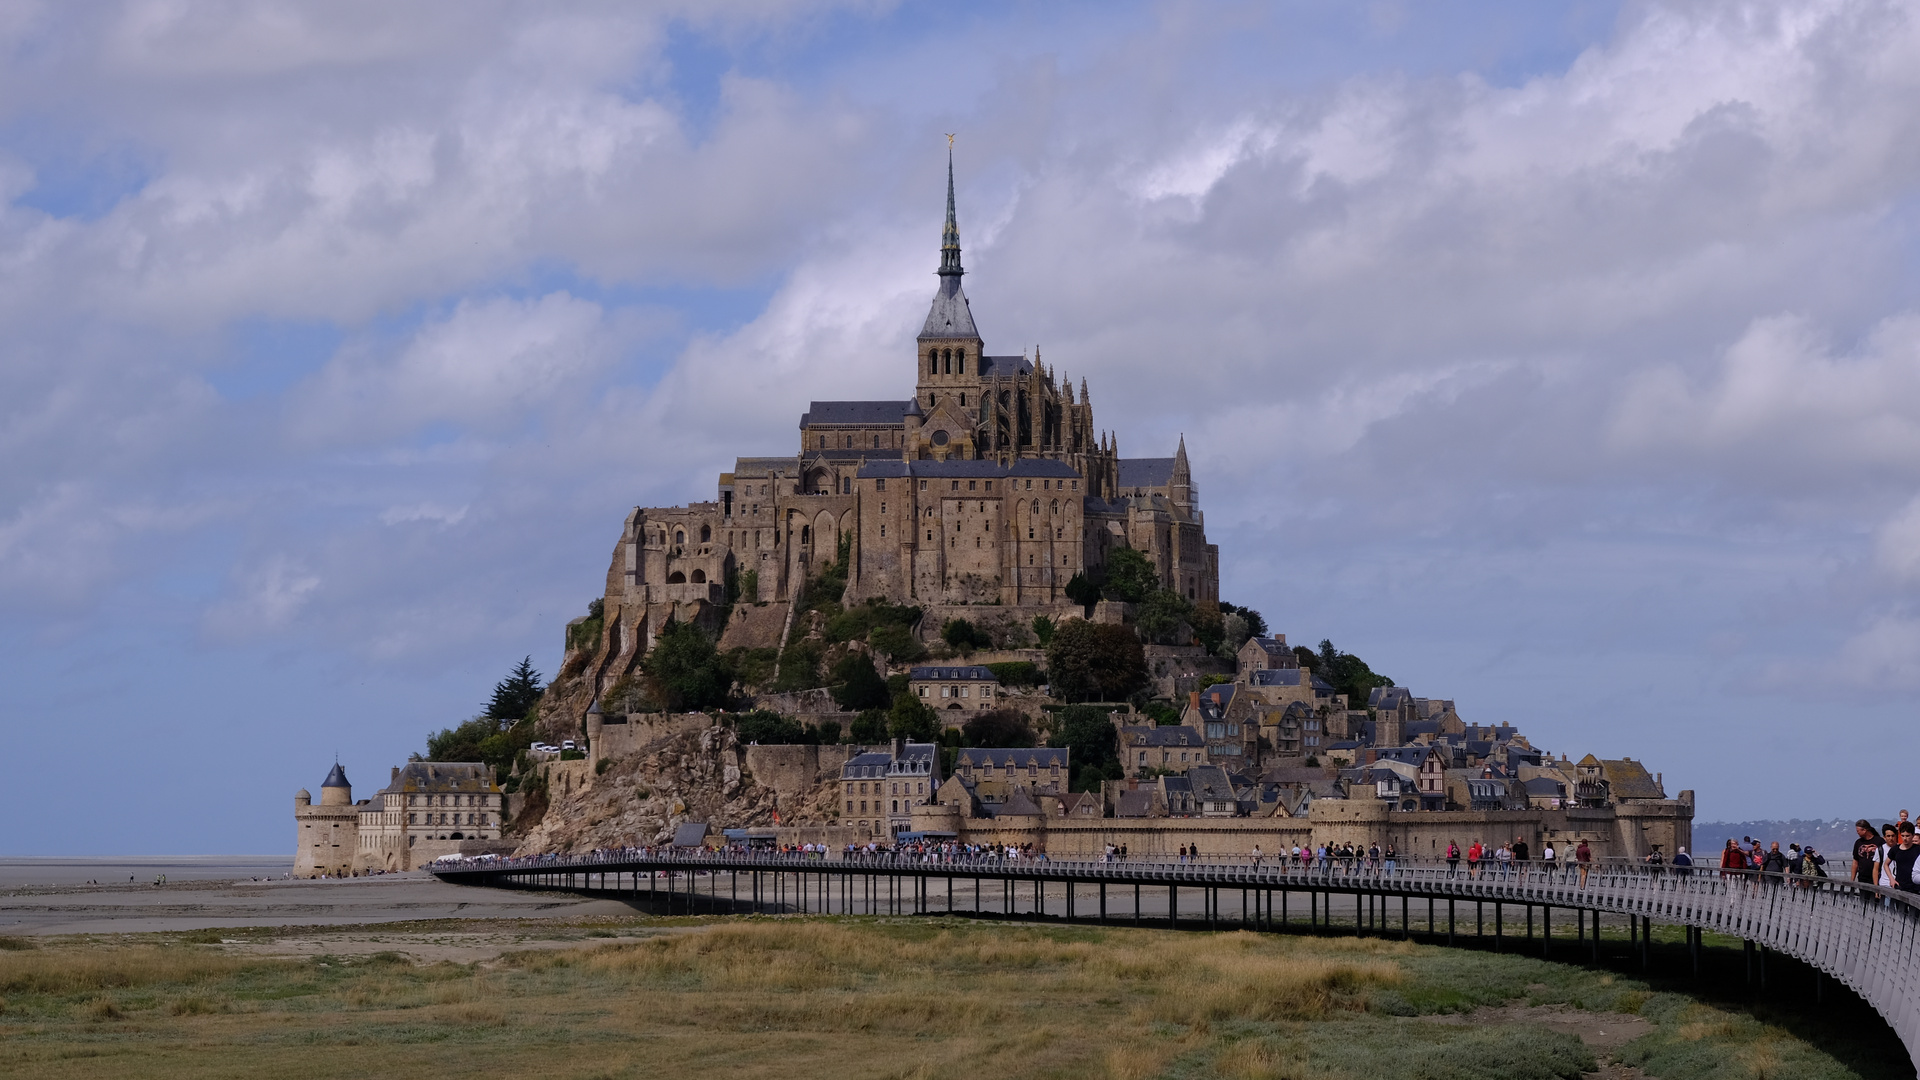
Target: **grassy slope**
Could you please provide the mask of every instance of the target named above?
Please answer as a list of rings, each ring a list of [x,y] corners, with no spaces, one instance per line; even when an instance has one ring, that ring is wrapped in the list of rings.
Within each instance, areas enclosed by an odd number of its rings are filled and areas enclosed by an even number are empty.
[[[413,1077],[475,1075],[805,1077],[1324,1077],[1486,1080],[1576,1076],[1596,1063],[1576,1038],[1525,1025],[1445,1026],[1404,1017],[1515,1002],[1641,1013],[1659,1026],[1622,1055],[1664,1079],[1783,1076],[1804,1080],[1862,1075],[1778,1027],[1598,971],[1530,959],[1377,940],[976,924],[955,920],[735,920],[698,932],[560,951],[517,952],[491,964],[418,966],[399,956],[262,961],[187,943],[62,946],[0,952],[0,1074],[36,1077],[355,1077],[400,1070]]]

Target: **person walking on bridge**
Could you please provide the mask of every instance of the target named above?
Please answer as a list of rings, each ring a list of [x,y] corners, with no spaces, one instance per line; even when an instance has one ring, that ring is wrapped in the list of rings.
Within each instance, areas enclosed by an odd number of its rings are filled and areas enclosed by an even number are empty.
[[[1477,839],[1472,842],[1467,852],[1466,859],[1468,866],[1468,877],[1470,881],[1478,878],[1480,865],[1484,852],[1480,841]]]
[[[1448,876],[1452,877],[1456,874],[1458,863],[1460,859],[1460,851],[1457,841],[1450,839],[1446,851],[1446,860],[1448,868]]]
[[[1586,840],[1582,838],[1575,849],[1574,856],[1578,868],[1579,886],[1585,887],[1587,882],[1592,862],[1592,851]]]
[[[1856,823],[1856,837],[1852,847],[1852,880],[1859,883],[1872,884],[1874,879],[1874,868],[1878,857],[1879,841],[1869,821],[1860,818]]]

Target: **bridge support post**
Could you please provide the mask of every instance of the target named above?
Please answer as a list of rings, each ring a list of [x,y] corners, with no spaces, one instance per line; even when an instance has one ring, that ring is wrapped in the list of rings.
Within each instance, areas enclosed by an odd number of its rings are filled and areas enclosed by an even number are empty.
[[[1066,897],[1065,901],[1066,911],[1066,918],[1068,922],[1073,921],[1075,914],[1075,882],[1070,879],[1066,883]]]
[[[1689,950],[1693,973],[1696,978],[1700,975],[1701,967],[1701,956],[1703,932],[1700,928],[1689,926]]]
[[[1547,959],[1550,955],[1551,943],[1551,905],[1542,905],[1542,914],[1541,956]]]
[[[1099,922],[1103,924],[1107,922],[1107,900],[1106,883],[1103,879],[1099,884],[1098,889],[1099,915]]]
[[[1410,917],[1410,898],[1403,893],[1402,898],[1402,934],[1403,940],[1411,940]]]
[[[1168,887],[1169,891],[1169,923],[1171,928],[1177,928],[1177,885],[1170,883]]]
[[[1455,902],[1453,898],[1449,898],[1448,945],[1453,945],[1455,941],[1455,929],[1456,917]]]
[[[1598,963],[1600,959],[1601,925],[1601,914],[1600,910],[1593,910],[1592,919],[1593,924],[1591,940],[1592,948],[1592,961]]]
[[[1743,956],[1745,963],[1745,983],[1751,985],[1754,981],[1754,945],[1752,941],[1743,939]]]
[[[1133,921],[1137,926],[1141,920],[1141,887],[1137,882],[1134,886],[1133,907]]]
[[[1503,904],[1499,901],[1494,901],[1495,924],[1494,943],[1494,951],[1497,953],[1501,951],[1502,945],[1503,919]]]

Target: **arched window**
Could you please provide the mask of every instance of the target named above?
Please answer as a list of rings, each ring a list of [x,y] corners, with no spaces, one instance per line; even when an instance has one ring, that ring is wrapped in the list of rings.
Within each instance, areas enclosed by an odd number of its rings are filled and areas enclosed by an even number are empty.
[[[686,541],[684,531],[680,530],[676,530],[674,536],[675,536],[674,543],[679,546],[684,546]]]
[[[1039,512],[1039,503],[1037,499],[1032,501],[1030,508],[1030,513],[1036,516]]]
[[[943,374],[952,374],[952,350],[943,350]]]
[[[1059,505],[1058,500],[1053,500],[1050,504],[1050,514],[1057,514],[1059,511]]]
[[[700,542],[705,543],[710,542],[711,538],[711,530],[709,526],[703,524],[700,529]]]
[[[928,356],[928,375],[936,375],[939,373],[939,351],[936,349],[930,349]]]
[[[965,375],[965,351],[962,347],[961,349],[956,350],[956,373]]]
[[[803,525],[801,531],[801,543],[804,545],[810,543],[810,526]]]
[[[704,569],[697,569],[692,572],[691,579],[693,583],[706,583],[707,579]]]
[[[669,574],[667,580],[667,584],[681,584],[685,583],[685,577],[683,573],[679,571],[674,571]]]

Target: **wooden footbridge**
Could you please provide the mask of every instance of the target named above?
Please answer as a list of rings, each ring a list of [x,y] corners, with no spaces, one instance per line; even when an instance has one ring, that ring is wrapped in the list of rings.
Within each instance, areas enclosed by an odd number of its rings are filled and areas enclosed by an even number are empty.
[[[1630,946],[1646,964],[1654,925],[1681,926],[1697,973],[1704,930],[1743,939],[1749,976],[1764,982],[1767,952],[1791,956],[1855,991],[1885,1018],[1920,1066],[1920,897],[1833,879],[1605,862],[1587,869],[1534,863],[1469,871],[1439,863],[1374,864],[1367,861],[1213,860],[1172,862],[1143,859],[1083,862],[936,854],[812,854],[622,850],[582,855],[435,864],[431,872],[448,883],[545,890],[650,902],[669,911],[858,914],[958,914],[1199,928],[1336,929],[1455,943],[1460,937],[1567,959],[1600,958],[1601,917],[1625,918]]]

